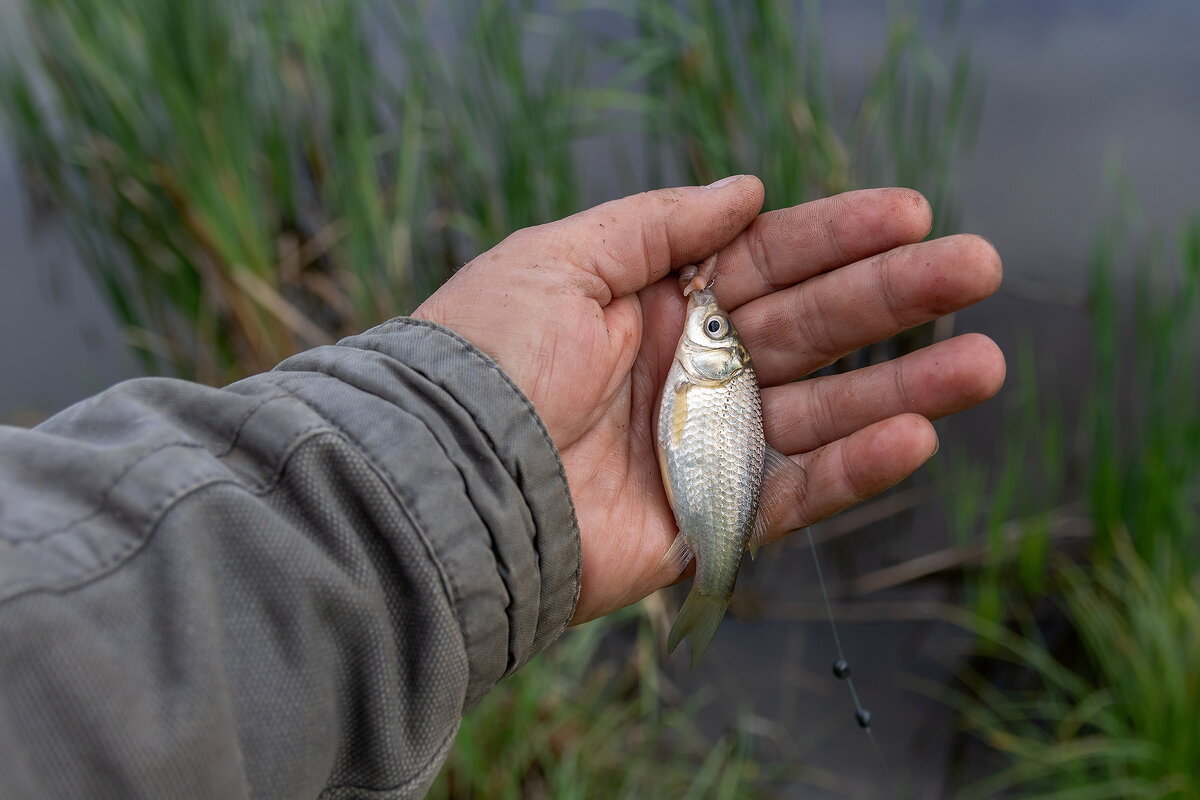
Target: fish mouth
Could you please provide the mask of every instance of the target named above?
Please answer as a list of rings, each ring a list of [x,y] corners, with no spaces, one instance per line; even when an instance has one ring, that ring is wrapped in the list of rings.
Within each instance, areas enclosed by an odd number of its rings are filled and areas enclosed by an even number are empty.
[[[688,300],[689,310],[701,307],[715,306],[716,302],[715,295],[709,287],[692,291],[688,296]]]
[[[716,268],[717,254],[713,254],[707,258],[699,265],[689,265],[682,268],[679,275],[682,293],[686,298],[698,293],[708,290],[714,284],[716,276],[715,272]]]

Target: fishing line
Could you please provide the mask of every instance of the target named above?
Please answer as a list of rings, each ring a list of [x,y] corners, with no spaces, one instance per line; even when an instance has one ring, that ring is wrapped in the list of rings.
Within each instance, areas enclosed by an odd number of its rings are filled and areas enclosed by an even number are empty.
[[[837,656],[832,668],[835,676],[845,681],[855,708],[855,720],[866,734],[877,757],[893,796],[897,796],[896,786],[886,760],[870,726],[872,714],[861,704],[851,672],[850,666],[845,657],[841,639],[833,612],[811,528],[809,525],[805,530],[813,557],[819,584],[828,618]]]

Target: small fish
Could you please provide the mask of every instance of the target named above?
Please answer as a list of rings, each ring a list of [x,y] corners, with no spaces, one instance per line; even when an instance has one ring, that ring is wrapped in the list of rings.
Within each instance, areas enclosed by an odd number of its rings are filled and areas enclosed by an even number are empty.
[[[679,277],[688,302],[685,325],[662,393],[657,429],[657,448],[665,489],[680,531],[663,560],[663,568],[681,572],[693,556],[697,562],[694,583],[669,634],[668,649],[671,653],[684,637],[690,637],[693,667],[707,649],[730,602],[744,550],[750,545],[752,554],[762,542],[766,529],[763,496],[764,477],[775,471],[801,468],[765,444],[759,386],[749,355],[728,315],[719,307],[711,288],[712,258],[699,269],[686,267]]]

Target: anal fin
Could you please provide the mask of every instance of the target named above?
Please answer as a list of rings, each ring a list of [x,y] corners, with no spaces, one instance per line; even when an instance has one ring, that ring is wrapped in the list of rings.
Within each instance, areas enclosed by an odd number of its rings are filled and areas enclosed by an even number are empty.
[[[694,555],[681,531],[676,537],[660,561],[656,572],[670,575],[672,580],[679,577],[687,567]]]

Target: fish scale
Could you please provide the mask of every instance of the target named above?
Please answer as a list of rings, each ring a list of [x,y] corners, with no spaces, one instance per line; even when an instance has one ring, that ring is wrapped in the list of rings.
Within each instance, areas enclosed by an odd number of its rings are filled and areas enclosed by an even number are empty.
[[[756,516],[763,461],[763,436],[758,386],[752,368],[746,367],[732,382],[720,388],[694,386],[687,391],[688,417],[684,430],[680,459],[685,479],[675,493],[681,514],[690,524],[681,523],[688,544],[698,561],[696,584],[705,593],[724,594],[730,592]]]
[[[690,293],[688,314],[659,408],[658,447],[664,482],[681,534],[666,558],[677,567],[694,555],[697,565],[695,581],[668,638],[670,650],[685,636],[691,639],[693,664],[707,648],[731,598],[740,563],[756,521],[766,456],[758,382],[748,356],[731,321],[718,306],[711,291],[703,289]]]

